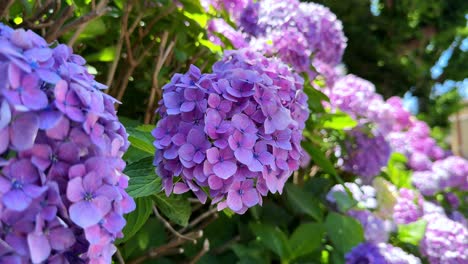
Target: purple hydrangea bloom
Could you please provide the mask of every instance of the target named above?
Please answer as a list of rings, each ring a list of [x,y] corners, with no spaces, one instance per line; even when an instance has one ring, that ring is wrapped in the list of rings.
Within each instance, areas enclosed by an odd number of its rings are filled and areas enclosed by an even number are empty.
[[[378,175],[382,167],[386,165],[390,156],[390,147],[386,140],[378,131],[374,131],[371,135],[363,131],[358,127],[348,132],[349,139],[345,143],[344,149],[346,153],[343,157],[343,169],[354,174],[355,174],[361,178],[364,184],[370,184],[374,177]]]
[[[390,227],[389,223],[381,219],[368,210],[348,210],[348,215],[354,218],[360,222],[363,227],[364,231],[364,235],[366,240],[367,241],[375,243],[387,242],[389,237]]]
[[[404,188],[399,189],[399,195],[393,209],[393,218],[396,224],[407,224],[418,220],[424,214],[423,203],[424,201],[422,196],[412,190]]]
[[[394,264],[420,264],[421,260],[415,256],[408,253],[399,247],[396,247],[389,244],[381,243],[378,245],[382,254],[385,258],[387,262],[385,263]]]
[[[315,60],[319,60],[323,63],[334,67],[340,62],[345,49],[347,40],[343,32],[342,24],[329,9],[321,5],[313,3],[301,3],[296,0],[281,1],[277,0],[264,0],[260,1],[249,1],[240,14],[236,12],[229,12],[238,25],[239,30],[229,29],[225,26],[214,26],[221,25],[220,19],[214,19],[209,28],[210,32],[222,33],[230,39],[236,34],[235,43],[245,43],[251,48],[269,56],[276,56],[293,67],[296,71],[307,73],[312,79],[317,75],[311,68],[311,55],[313,54]],[[222,44],[218,38],[211,38],[215,43]],[[223,24],[228,25],[223,20]]]
[[[375,104],[378,104],[380,108],[384,105],[384,101],[380,95],[376,93],[374,85],[368,81],[351,74],[349,74],[338,79],[332,88],[325,91],[328,95],[330,99],[330,103],[333,108],[338,108],[361,122],[372,122],[379,123],[378,115],[369,107]]]
[[[399,131],[394,127],[393,132],[388,133],[386,137],[390,144],[393,151],[404,154],[409,159],[408,166],[415,171],[427,171],[432,170],[432,163],[437,160],[444,159],[446,155],[442,148],[438,146],[435,140],[430,135],[430,129],[427,124],[421,121],[413,119],[411,119],[409,124],[405,121],[401,123],[399,127],[406,130]],[[398,120],[394,124],[398,124],[399,123],[398,118],[393,120]]]
[[[386,263],[386,261],[380,250],[378,246],[372,243],[361,243],[345,255],[345,264],[358,264],[363,263],[382,264]]]
[[[431,264],[441,264],[464,263],[468,263],[468,229],[460,223],[451,220],[445,216],[440,214],[432,214],[424,216],[424,218],[427,222],[426,231],[424,236],[420,243],[420,249],[422,254],[427,257]]]
[[[155,163],[158,174],[163,180],[163,185],[167,195],[172,192],[181,193],[191,190],[203,203],[210,196],[220,209],[228,207],[237,213],[243,213],[250,207],[262,203],[261,197],[266,195],[268,191],[281,193],[285,182],[294,170],[298,169],[304,153],[301,147],[302,134],[308,114],[307,97],[303,91],[303,80],[278,60],[268,59],[257,53],[245,49],[237,51],[227,51],[223,59],[213,65],[213,74],[203,74],[193,65],[185,75],[177,74],[163,89],[163,96],[158,111],[161,117],[154,131],[156,151]],[[179,111],[187,101],[183,96],[188,91],[196,91],[204,96],[198,100],[197,107],[184,108],[187,112]],[[181,181],[174,185],[173,177],[180,177]],[[173,104],[173,98],[180,100]]]
[[[464,191],[468,190],[468,161],[460,157],[454,156],[449,156],[447,158],[435,161],[429,170],[422,171],[418,171],[413,174],[412,181],[413,185],[424,195],[434,195],[438,192],[442,192],[448,188],[456,188]]]
[[[346,264],[359,264],[363,263],[372,264],[420,264],[421,262],[418,258],[412,255],[407,253],[400,248],[399,247],[395,247],[389,244],[381,243],[377,244],[366,242],[367,243],[362,243],[355,247],[349,252],[345,255]]]
[[[303,2],[299,4],[299,9],[297,17],[295,17],[295,21],[299,30],[303,33],[312,47],[313,53],[317,55],[313,57],[332,66],[339,64],[340,63],[346,46],[347,39],[344,34],[341,21],[337,19],[336,15],[330,11],[330,9],[322,5],[310,2],[308,3]]]
[[[100,91],[104,86],[96,82],[84,67],[85,61],[64,44],[49,46],[44,39],[33,32],[21,29],[15,30],[0,24],[0,141],[0,213],[0,238],[2,242],[0,257],[4,263],[110,263],[112,255],[115,251],[114,240],[121,236],[125,220],[122,215],[134,210],[135,204],[125,191],[129,178],[122,173],[125,166],[122,157],[129,145],[124,127],[118,120],[113,106],[116,100]],[[107,232],[90,239],[89,230],[104,227]],[[100,255],[92,253],[95,246],[103,250]]]

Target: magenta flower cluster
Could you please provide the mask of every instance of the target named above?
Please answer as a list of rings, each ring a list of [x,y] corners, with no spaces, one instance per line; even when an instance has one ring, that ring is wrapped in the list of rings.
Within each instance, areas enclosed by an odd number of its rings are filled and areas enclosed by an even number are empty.
[[[362,243],[355,247],[349,252],[345,255],[345,264],[359,264],[363,263],[372,264],[420,264],[421,262],[418,258],[412,255],[407,253],[400,248],[384,243],[375,243],[365,242],[367,243]]]
[[[303,152],[300,145],[305,122],[309,114],[307,103],[307,97],[303,91],[303,80],[280,61],[266,58],[258,53],[245,49],[236,51],[227,51],[222,60],[214,64],[213,73],[203,74],[193,65],[186,74],[177,74],[163,88],[163,99],[160,103],[159,113],[161,117],[153,133],[157,150],[155,160],[158,175],[163,178],[163,187],[168,195],[172,192],[181,193],[191,190],[204,203],[208,195],[204,191],[205,187],[220,210],[227,207],[237,213],[243,213],[250,207],[262,202],[261,196],[267,195],[268,191],[281,193],[286,181],[293,171],[298,169]],[[181,181],[174,184],[173,177],[180,177]]]
[[[84,59],[72,53],[70,48],[62,44],[49,46],[44,39],[31,31],[15,30],[0,24],[0,242],[0,258],[2,263],[110,263],[115,249],[112,241],[121,236],[125,221],[122,215],[135,209],[135,204],[125,191],[129,180],[122,172],[126,163],[121,159],[128,146],[127,135],[122,125],[118,120],[113,106],[116,100],[100,91],[104,86],[96,82],[86,69]]]

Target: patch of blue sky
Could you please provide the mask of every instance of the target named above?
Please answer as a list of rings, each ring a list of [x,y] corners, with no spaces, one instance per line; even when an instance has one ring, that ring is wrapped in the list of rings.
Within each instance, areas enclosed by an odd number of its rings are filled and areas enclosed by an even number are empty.
[[[371,0],[370,3],[370,9],[371,13],[375,16],[379,16],[381,11],[379,5],[379,0]]]

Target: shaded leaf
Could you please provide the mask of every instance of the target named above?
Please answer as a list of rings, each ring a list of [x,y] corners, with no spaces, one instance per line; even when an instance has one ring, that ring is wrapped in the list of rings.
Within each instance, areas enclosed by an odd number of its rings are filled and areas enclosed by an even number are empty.
[[[278,255],[282,259],[288,259],[291,254],[291,249],[289,246],[287,237],[281,230],[270,225],[263,224],[257,223],[250,223],[250,227],[252,231],[257,237],[258,240],[266,247]]]
[[[327,217],[325,222],[327,233],[335,248],[341,252],[341,253],[345,253],[349,251],[364,240],[363,228],[359,222],[353,218],[335,213],[331,211]]]
[[[152,208],[153,202],[150,197],[143,197],[135,199],[136,206],[136,210],[124,216],[127,222],[123,230],[124,237],[116,241],[117,244],[122,243],[127,241],[135,235],[142,227],[148,219],[152,212]]]
[[[128,194],[135,198],[147,196],[155,194],[160,192],[161,188],[161,179],[156,175],[154,166],[153,165],[153,159],[155,159],[151,156],[139,160],[127,166],[124,173],[130,177],[129,184],[128,188],[126,190]]]
[[[341,212],[345,212],[347,211],[358,204],[358,202],[351,197],[347,192],[335,192],[332,194],[338,206],[338,208]]]
[[[294,208],[314,218],[315,220],[320,221],[322,220],[322,212],[320,207],[318,199],[311,194],[299,188],[293,184],[287,182],[286,187],[286,192],[288,200]]]
[[[181,226],[187,226],[191,213],[191,209],[189,201],[181,196],[174,196],[166,197],[165,194],[161,193],[156,195],[155,196],[155,202],[158,209],[160,209],[161,213],[167,217],[171,221]]]
[[[321,150],[315,147],[309,142],[303,141],[302,147],[304,148],[311,157],[314,162],[326,172],[332,175],[337,176],[337,173],[332,163],[325,155]]]
[[[149,128],[151,126],[140,126],[136,128],[127,128],[127,132],[129,133],[129,142],[130,140],[132,146],[139,149],[149,153],[154,154],[155,152],[155,148],[153,144],[154,139],[151,134]]]
[[[294,259],[311,253],[320,248],[325,232],[325,228],[323,224],[315,223],[306,223],[300,225],[293,233],[290,238],[289,243],[292,249],[292,259]]]

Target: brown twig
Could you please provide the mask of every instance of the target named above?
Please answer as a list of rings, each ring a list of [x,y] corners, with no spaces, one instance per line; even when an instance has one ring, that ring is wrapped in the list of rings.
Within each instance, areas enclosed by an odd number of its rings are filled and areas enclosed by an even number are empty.
[[[187,242],[188,241],[177,237],[171,241],[167,244],[163,245],[159,247],[150,249],[146,254],[139,257],[131,261],[130,260],[130,264],[139,264],[143,262],[148,259],[154,258],[165,254],[165,253],[170,251]],[[199,230],[200,231],[197,231],[186,234],[187,237],[190,237],[194,239],[198,239],[202,237],[203,235],[203,231]]]
[[[213,254],[221,254],[223,253],[230,248],[231,245],[236,243],[240,241],[240,235],[237,235],[232,239],[228,241],[224,244],[219,247],[212,250]]]
[[[190,264],[195,264],[208,252],[210,248],[210,244],[208,239],[205,239],[203,245],[203,246],[199,253],[195,256],[193,258],[189,263]]]
[[[128,20],[130,12],[132,8],[131,2],[128,2],[125,8],[124,14],[123,14],[122,18],[121,27],[121,31],[118,42],[116,48],[115,56],[110,69],[108,73],[107,78],[106,84],[109,88],[114,78],[117,67],[120,60],[123,44],[125,38],[128,33]]]
[[[57,38],[66,32],[78,27],[83,24],[87,23],[92,20],[103,15],[108,11],[111,9],[107,8],[98,9],[90,11],[89,13],[65,25],[61,28],[57,35]],[[107,4],[107,0],[103,0],[103,2],[106,2],[105,5],[107,5]]]
[[[195,244],[196,243],[196,239],[183,235],[175,230],[168,221],[161,216],[158,211],[156,207],[157,206],[153,206],[153,211],[155,215],[164,225],[171,233],[177,237],[182,239],[191,241]]]
[[[171,4],[171,6],[170,6],[164,10],[157,16],[152,19],[147,25],[145,30],[142,33],[143,36],[146,36],[159,20],[163,18],[173,11],[175,8],[176,7],[175,4]]]
[[[67,21],[66,20],[73,16],[74,6],[67,6],[64,10],[59,16],[57,20],[53,23],[53,25],[48,32],[46,38],[47,42],[51,42],[57,39],[57,38],[62,35],[59,33],[64,29],[61,29],[63,24]]]
[[[194,227],[200,223],[200,222],[209,217],[212,215],[217,213],[217,208],[215,207],[200,215],[189,223],[188,225],[179,231],[180,232],[184,232]]]
[[[151,120],[154,110],[154,104],[156,97],[160,98],[160,92],[159,88],[158,81],[159,74],[164,64],[175,45],[175,39],[170,43],[165,50],[165,48],[169,34],[166,30],[163,35],[159,49],[159,53],[156,62],[155,70],[154,70],[152,78],[152,86],[150,91],[150,95],[145,114],[144,121],[145,124],[149,124]]]
[[[93,8],[92,12],[93,12],[97,15],[85,21],[79,25],[79,26],[71,38],[68,43],[68,46],[73,47],[74,44],[80,35],[86,27],[90,21],[103,15],[107,12],[108,8],[107,9],[108,0],[101,0],[97,6],[95,4],[93,0]]]
[[[4,15],[8,14],[9,9],[12,4],[13,4],[14,0],[4,0],[0,1],[0,17],[1,19]]]
[[[125,264],[125,261],[121,254],[120,250],[118,249],[117,248],[116,255],[117,259],[119,264]]]

